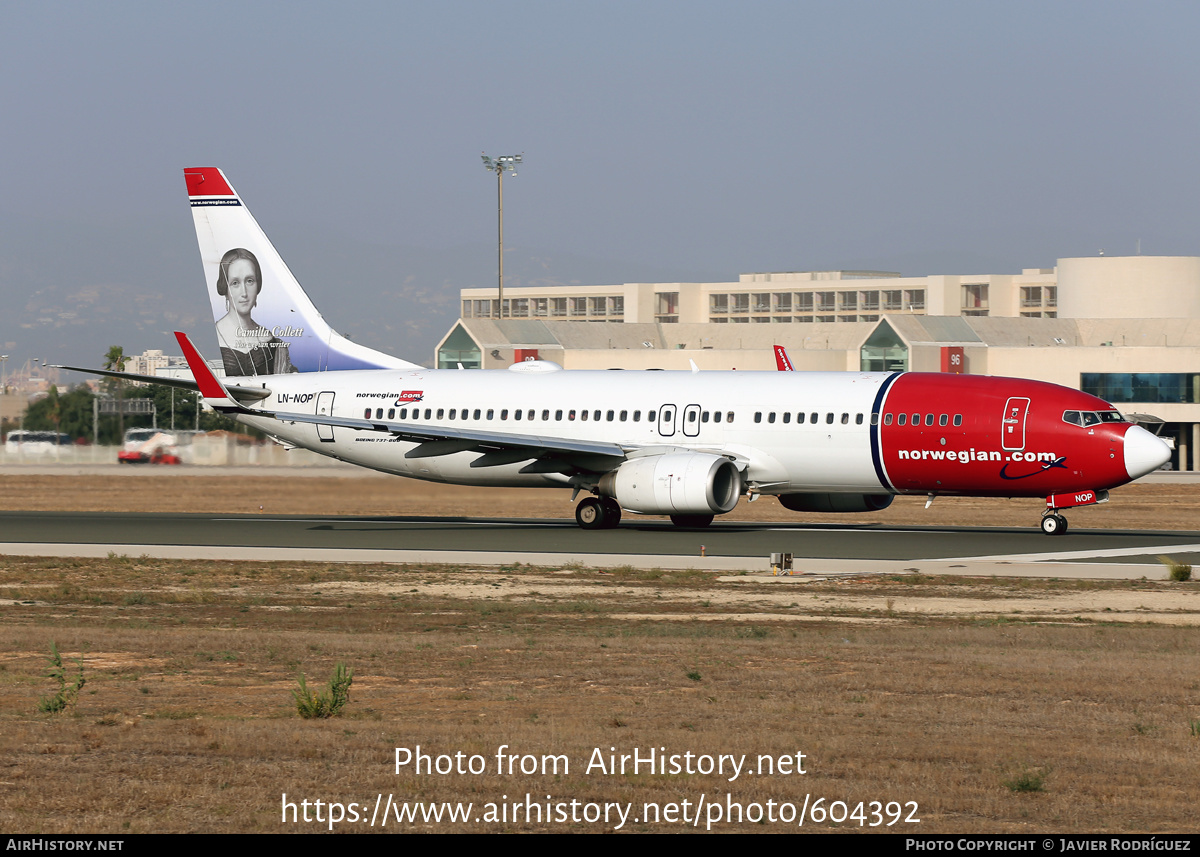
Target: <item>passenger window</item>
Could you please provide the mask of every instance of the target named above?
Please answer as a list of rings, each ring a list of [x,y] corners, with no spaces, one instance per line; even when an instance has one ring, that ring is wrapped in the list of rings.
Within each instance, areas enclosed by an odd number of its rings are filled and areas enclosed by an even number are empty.
[[[701,415],[701,423],[709,423],[710,414],[708,411],[703,411]]]
[[[500,420],[508,420],[508,413],[509,413],[507,409],[502,409],[500,413]]]
[[[561,421],[563,417],[563,411],[560,409],[555,411],[555,421]]]
[[[490,421],[494,418],[494,409],[488,409],[486,413],[486,419]]]
[[[576,418],[576,411],[571,409],[568,413],[568,420],[573,422]]]
[[[713,421],[716,423],[720,423],[722,420],[722,413],[718,411],[713,411]]]
[[[762,412],[755,412],[754,423],[761,423],[762,419]]]
[[[407,408],[404,408],[400,410],[400,419],[407,419]]]
[[[550,413],[549,410],[543,410],[542,415],[542,421],[549,421],[550,417]]]
[[[857,425],[863,425],[863,418],[864,418],[862,413],[856,414],[855,423]],[[872,414],[872,425],[876,425],[878,421],[878,414]]]
[[[621,422],[627,421],[628,415],[628,411],[623,409],[620,413],[619,418]]]
[[[371,416],[371,409],[366,407],[364,415],[364,419],[370,420]]]
[[[897,416],[897,424],[900,426],[905,426],[907,421],[907,414],[902,413]]]
[[[785,412],[782,416],[782,420],[784,424],[790,423],[791,419],[791,412]]]
[[[481,415],[480,409],[475,409],[473,413],[473,417],[475,420],[479,420]],[[489,413],[489,419],[490,417],[490,411]]]
[[[610,422],[614,420],[614,411],[609,409],[606,413],[606,421]]]
[[[593,413],[593,419],[598,422],[601,418],[601,411],[596,409]]]
[[[453,421],[456,417],[456,413],[457,413],[456,409],[452,409],[449,411],[448,418]]]
[[[893,416],[890,412],[884,416],[883,424],[888,426],[892,425],[893,421]]]
[[[835,417],[834,413],[828,411],[826,418],[826,424],[833,424]]]
[[[648,422],[655,422],[656,412],[657,411],[651,410],[647,412],[646,418]],[[636,418],[636,412],[635,413],[635,420]]]
[[[846,426],[849,422],[849,414],[844,412],[841,416],[841,423]]]
[[[730,411],[726,413],[726,423],[732,423],[734,420],[734,411]]]
[[[640,422],[641,414],[640,410],[635,410],[633,413],[633,422]]]
[[[962,414],[956,414],[954,418],[953,425],[957,427],[962,425]]]
[[[934,426],[934,414],[927,414],[925,424],[927,426]]]
[[[912,415],[911,426],[920,426],[921,422],[921,417],[919,413],[915,413]]]
[[[805,412],[798,412],[796,416],[796,420],[797,424],[803,424],[805,421]]]
[[[388,408],[388,419],[391,420],[395,418],[395,410],[394,408],[390,408],[389,410]]]
[[[514,411],[514,419],[518,421],[522,419],[522,412],[519,408]]]
[[[536,413],[533,409],[529,409],[526,416],[527,420],[535,420]]]
[[[580,419],[583,421],[587,421],[589,417],[589,412],[586,410],[582,410],[580,413]]]
[[[768,423],[775,423],[776,414],[775,412],[770,412],[768,415]]]
[[[939,426],[946,426],[948,423],[948,415],[942,413],[939,417]]]
[[[819,421],[819,414],[816,412],[812,412],[810,415],[809,422],[812,424],[817,424]]]

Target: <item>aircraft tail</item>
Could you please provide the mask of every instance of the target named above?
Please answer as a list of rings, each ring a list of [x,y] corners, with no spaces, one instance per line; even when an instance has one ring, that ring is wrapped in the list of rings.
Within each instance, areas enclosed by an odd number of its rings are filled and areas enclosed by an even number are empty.
[[[239,377],[334,370],[378,368],[418,368],[414,364],[347,340],[327,324],[219,168],[184,169],[185,178],[226,375]]]

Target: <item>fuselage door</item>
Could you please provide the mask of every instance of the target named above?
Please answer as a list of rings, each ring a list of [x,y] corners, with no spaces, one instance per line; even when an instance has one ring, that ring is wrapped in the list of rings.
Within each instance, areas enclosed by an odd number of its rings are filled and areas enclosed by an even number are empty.
[[[673,404],[665,404],[660,406],[658,416],[658,429],[661,436],[666,437],[673,436],[675,432],[676,408]]]
[[[1010,397],[1006,403],[1002,420],[1002,449],[1007,450],[1022,450],[1025,446],[1025,428],[1030,399],[1023,397]]]
[[[700,426],[700,406],[693,404],[685,407],[682,416],[682,430],[684,435],[688,437],[698,437]]]
[[[333,411],[334,392],[328,391],[321,393],[317,396],[315,410],[316,415],[321,416],[331,416]],[[318,424],[317,429],[318,439],[322,442],[333,442],[334,438],[332,426]]]

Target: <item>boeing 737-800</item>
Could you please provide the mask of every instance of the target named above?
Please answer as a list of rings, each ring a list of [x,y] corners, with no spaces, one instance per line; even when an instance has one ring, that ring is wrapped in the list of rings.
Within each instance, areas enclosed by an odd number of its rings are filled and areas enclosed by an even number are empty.
[[[569,371],[545,360],[517,363],[504,370],[429,370],[341,338],[325,322],[220,170],[200,168],[184,170],[226,377],[218,379],[185,334],[176,333],[196,382],[175,382],[200,391],[206,404],[289,445],[400,476],[465,485],[559,488],[586,495],[574,512],[581,528],[616,527],[623,512],[669,516],[677,526],[701,527],[734,508],[741,497],[776,496],[788,510],[863,513],[885,509],[896,494],[1040,497],[1047,502],[1040,526],[1048,535],[1066,532],[1062,509],[1106,501],[1108,490],[1153,471],[1170,459],[1167,445],[1091,394],[1042,382],[998,377],[897,372]]]

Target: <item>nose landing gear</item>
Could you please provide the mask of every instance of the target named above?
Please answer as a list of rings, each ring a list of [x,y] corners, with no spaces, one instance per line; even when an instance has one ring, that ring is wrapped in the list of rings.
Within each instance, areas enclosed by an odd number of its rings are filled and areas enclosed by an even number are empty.
[[[1042,531],[1048,535],[1062,535],[1066,533],[1068,528],[1068,523],[1065,517],[1059,514],[1055,510],[1051,510],[1042,516],[1040,524]]]
[[[1047,508],[1040,522],[1041,531],[1048,535],[1062,535],[1066,533],[1068,528],[1067,520],[1060,514],[1060,510],[1079,506],[1092,505],[1107,502],[1109,497],[1107,491],[1084,490],[1076,492],[1052,495],[1046,498]]]

